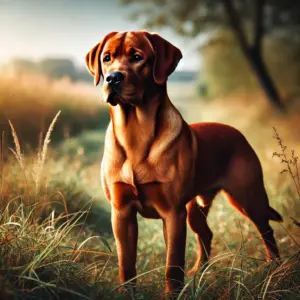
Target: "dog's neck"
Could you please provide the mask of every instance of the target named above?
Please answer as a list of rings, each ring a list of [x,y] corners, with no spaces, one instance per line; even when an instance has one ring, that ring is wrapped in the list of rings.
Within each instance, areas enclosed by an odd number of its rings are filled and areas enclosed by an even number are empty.
[[[158,94],[152,96],[147,99],[143,99],[142,103],[136,106],[126,105],[118,105],[110,108],[112,131],[116,143],[121,147],[124,152],[125,157],[134,163],[134,164],[139,163],[146,159],[154,161],[180,133],[183,121],[180,114],[171,102],[167,94],[166,89],[162,89]],[[155,141],[160,141],[160,145],[154,145]]]

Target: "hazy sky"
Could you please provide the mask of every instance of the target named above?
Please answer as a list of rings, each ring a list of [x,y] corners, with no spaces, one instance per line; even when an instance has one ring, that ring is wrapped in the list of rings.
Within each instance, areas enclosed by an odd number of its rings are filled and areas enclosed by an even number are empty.
[[[85,54],[108,33],[112,31],[121,31],[147,29],[140,24],[135,23],[129,20],[129,8],[120,5],[118,0],[4,0],[0,0],[0,62],[4,62],[13,57],[23,57],[32,59],[39,59],[46,56],[55,57],[68,57],[73,58],[77,65],[83,65]],[[199,55],[191,40],[177,36],[169,30],[164,30],[154,29],[160,34],[181,49],[183,53],[183,58],[179,65],[180,69],[196,70],[199,63]]]

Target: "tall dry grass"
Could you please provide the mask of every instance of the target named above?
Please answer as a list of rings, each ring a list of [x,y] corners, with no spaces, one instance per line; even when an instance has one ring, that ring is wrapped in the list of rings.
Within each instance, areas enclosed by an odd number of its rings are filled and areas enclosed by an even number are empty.
[[[29,157],[32,162],[27,162],[17,133],[11,121],[10,123],[14,144],[11,150],[13,156],[4,163],[3,154],[3,142],[0,143],[1,173],[1,203],[0,226],[0,291],[1,299],[10,299],[15,298],[30,299],[34,298],[41,299],[51,298],[70,299],[86,299],[99,298],[104,292],[109,293],[104,284],[98,285],[102,280],[102,275],[108,262],[113,256],[111,249],[105,239],[84,227],[91,207],[91,201],[86,202],[82,207],[75,212],[68,212],[68,204],[60,191],[64,211],[58,210],[52,204],[49,195],[45,194],[45,189],[41,190],[42,172],[46,163],[46,157],[51,135],[60,114],[59,111],[52,121],[46,134],[42,148],[38,150],[36,154]],[[11,187],[21,184],[21,190],[15,189],[8,192],[3,186],[8,183],[8,175],[4,170],[7,164],[13,164],[12,159],[15,159],[25,179],[25,186],[12,175],[10,179],[13,180]],[[98,243],[90,243],[96,239]],[[99,251],[99,244],[103,244]],[[4,189],[7,193],[5,198]]]
[[[28,150],[19,138],[20,132],[16,127],[14,135],[17,141],[13,149],[18,157],[22,156],[25,173],[29,175],[27,185],[18,159],[11,155],[1,161],[2,201],[0,224],[0,251],[1,255],[0,294],[4,300],[14,297],[25,299],[122,299],[115,291],[120,286],[117,277],[118,269],[113,238],[110,231],[109,213],[104,211],[104,207],[109,204],[100,197],[96,199],[100,206],[94,206],[95,196],[100,194],[99,183],[99,156],[94,154],[102,151],[104,134],[99,132],[91,133],[68,139],[63,144],[52,149],[43,139],[40,145],[47,145],[41,160],[42,147],[37,151]],[[254,104],[249,103],[250,97],[241,98],[236,106],[231,102],[202,103],[193,99],[182,103],[184,95],[177,93],[179,89],[175,87],[172,98],[181,109],[186,119],[190,122],[206,118],[212,121],[224,121],[241,129],[262,158],[268,157],[264,163],[265,177],[271,204],[282,213],[285,221],[283,227],[279,224],[272,224],[282,256],[282,264],[264,262],[263,247],[256,231],[252,224],[235,212],[220,196],[215,200],[209,216],[209,224],[214,234],[212,258],[193,278],[186,277],[186,284],[184,290],[177,298],[182,299],[296,299],[300,294],[299,237],[299,229],[289,218],[299,221],[299,200],[294,189],[288,189],[292,183],[286,172],[280,175],[283,166],[272,158],[272,153],[281,151],[273,138],[272,127],[267,128],[275,119],[280,120],[276,125],[285,145],[295,145],[296,138],[288,129],[288,122],[276,116],[271,116],[269,121],[262,117],[263,111],[254,112]],[[139,219],[138,270],[138,282],[136,299],[159,299],[163,298],[165,250],[161,221]],[[192,264],[196,247],[193,234],[188,231],[187,254],[187,269]],[[37,161],[42,164],[37,194],[35,198],[36,184],[33,170]],[[106,231],[105,239],[99,229]],[[44,135],[49,142],[50,133]],[[295,146],[295,156],[298,150]]]
[[[81,83],[72,83],[66,79],[58,80],[53,80],[41,75],[6,76],[2,74],[0,77],[0,132],[5,131],[6,135],[10,132],[8,120],[11,120],[19,134],[24,144],[29,143],[35,147],[39,145],[40,135],[45,136],[46,132],[46,124],[48,124],[57,111],[61,111],[62,117],[57,125],[57,129],[53,137],[54,140],[61,138],[78,134],[84,130],[89,129],[102,129],[107,125],[109,118],[107,107],[103,105],[99,92],[90,85]],[[9,138],[10,146],[13,142]]]
[[[36,197],[39,191],[40,183],[41,176],[45,162],[48,146],[50,142],[50,138],[51,134],[52,133],[57,120],[61,112],[59,111],[56,115],[52,121],[46,134],[45,137],[42,148],[38,152],[36,161],[34,165],[33,176],[34,176],[35,186],[35,197]]]

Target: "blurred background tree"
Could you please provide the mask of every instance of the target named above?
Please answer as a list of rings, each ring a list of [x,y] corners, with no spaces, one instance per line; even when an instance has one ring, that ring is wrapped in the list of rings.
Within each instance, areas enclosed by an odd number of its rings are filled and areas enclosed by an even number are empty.
[[[73,61],[69,59],[59,58],[48,58],[41,60],[38,64],[38,69],[45,74],[52,78],[60,78],[66,75],[68,75],[70,79],[75,80],[77,75],[76,72],[77,72],[75,67]]]
[[[167,26],[181,35],[195,37],[203,33],[208,34],[215,39],[215,33],[218,32],[218,40],[221,36],[228,41],[238,46],[237,50],[232,52],[232,55],[242,55],[244,59],[248,64],[240,69],[235,66],[231,69],[236,73],[239,73],[247,67],[251,70],[255,77],[249,80],[260,84],[271,103],[280,110],[284,110],[284,104],[281,98],[281,94],[266,62],[266,56],[264,50],[264,44],[266,37],[270,37],[274,40],[284,39],[299,44],[300,29],[300,1],[290,0],[190,0],[183,1],[177,0],[156,0],[152,1],[142,0],[121,0],[123,4],[130,5],[134,8],[133,18],[143,21],[146,27]],[[277,47],[279,43],[273,42],[273,46]],[[227,64],[233,61],[230,59]],[[240,84],[238,80],[236,86]]]

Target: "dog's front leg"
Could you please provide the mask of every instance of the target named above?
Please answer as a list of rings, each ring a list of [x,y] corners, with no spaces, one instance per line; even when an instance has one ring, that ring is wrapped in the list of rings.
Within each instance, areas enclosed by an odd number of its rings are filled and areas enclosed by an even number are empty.
[[[166,214],[164,218],[165,234],[166,244],[167,248],[166,271],[166,292],[178,292],[183,287],[184,279],[184,269],[185,255],[186,233],[186,211],[187,210],[183,209],[179,211],[171,211]]]
[[[138,234],[137,213],[136,209],[133,207],[132,202],[134,196],[131,192],[129,186],[124,184],[116,184],[114,190],[112,200],[112,225],[116,244],[119,266],[119,275],[121,283],[127,282],[136,276],[136,267],[137,245]],[[131,280],[129,284],[126,284],[126,288],[135,286],[135,280]]]

